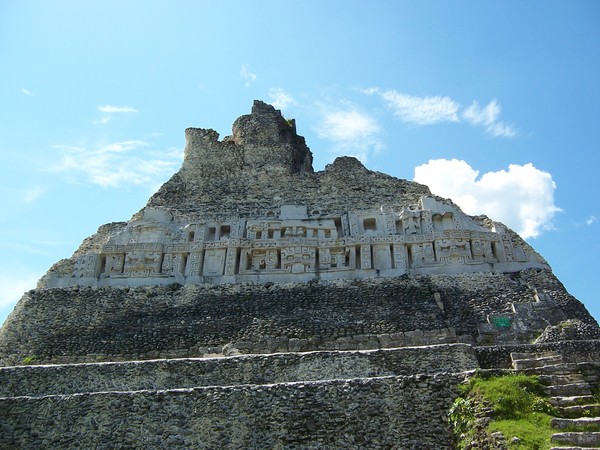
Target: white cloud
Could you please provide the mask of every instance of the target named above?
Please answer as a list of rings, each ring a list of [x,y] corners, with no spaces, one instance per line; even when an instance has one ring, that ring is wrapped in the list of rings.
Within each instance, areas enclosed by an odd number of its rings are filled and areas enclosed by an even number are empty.
[[[321,121],[316,130],[319,137],[325,139],[335,142],[335,152],[338,153],[350,154],[358,158],[365,163],[370,153],[379,151],[382,147],[379,137],[380,127],[375,119],[351,106],[346,106],[345,109],[321,107]]]
[[[245,86],[248,87],[254,82],[255,82],[257,78],[256,74],[250,71],[249,66],[248,64],[242,64],[241,70],[240,72],[240,76],[246,81]]]
[[[597,222],[597,217],[593,215],[586,220],[586,224],[589,226]]]
[[[331,111],[324,116],[322,125],[318,130],[320,137],[333,140],[350,141],[363,139],[380,131],[376,121],[371,117],[355,110],[347,111]]]
[[[272,88],[268,90],[268,94],[271,99],[271,105],[277,109],[283,109],[287,107],[295,104],[294,98],[286,92],[281,88]]]
[[[61,161],[50,170],[67,173],[76,181],[90,182],[106,188],[116,188],[128,185],[155,185],[160,180],[174,172],[182,159],[182,153],[170,151],[158,153],[147,149],[151,145],[144,141],[138,140],[127,140],[129,141],[116,142],[92,148],[77,147],[61,145],[53,146],[60,152]]]
[[[110,113],[108,114],[117,113],[135,113],[139,112],[137,109],[129,107],[125,107],[109,105],[103,105],[105,106],[100,106],[99,105],[98,110],[104,113]]]
[[[137,140],[129,140],[127,141],[118,142],[105,145],[98,150],[98,154],[99,153],[124,152],[136,149],[142,147],[149,145],[145,141]]]
[[[27,96],[32,96],[33,94],[33,92],[28,89],[24,88],[21,88],[21,92]]]
[[[458,122],[459,118],[457,114],[459,109],[460,105],[448,97],[420,97],[403,94],[393,90],[381,92],[380,94],[396,117],[405,122],[410,122],[422,125],[426,125],[444,122]]]
[[[98,106],[98,111],[102,112],[103,116],[93,121],[94,124],[104,125],[110,122],[114,114],[132,113],[136,113],[140,112],[136,109],[131,107],[125,106],[104,105],[102,106]]]
[[[0,273],[0,309],[16,303],[26,291],[34,289],[40,276],[36,274],[32,274],[4,273]]]
[[[516,136],[516,132],[513,127],[498,120],[502,109],[495,98],[489,104],[482,108],[479,105],[477,101],[473,101],[470,107],[463,111],[462,116],[467,122],[473,125],[477,125],[484,126],[489,134],[495,137],[512,137]]]
[[[535,168],[532,164],[518,165],[509,165],[508,171],[503,170],[485,173],[479,178],[479,171],[475,170],[466,161],[438,159],[416,167],[414,181],[427,185],[434,194],[451,199],[469,215],[485,214],[493,220],[504,223],[516,231],[524,238],[537,237],[543,229],[551,229],[553,216],[562,210],[554,204],[554,193],[556,186],[550,174]]]
[[[375,87],[370,87],[372,88],[357,88],[353,89],[364,94],[369,95],[379,93],[379,88]]]
[[[46,193],[45,189],[39,186],[33,186],[24,190],[21,194],[21,202],[26,204],[30,204],[34,202]]]
[[[502,122],[498,122],[491,125],[487,128],[488,133],[493,137],[513,137],[517,136],[517,132],[513,126]]]
[[[394,90],[383,90],[373,87],[357,90],[365,95],[379,95],[385,102],[388,107],[397,118],[403,122],[421,125],[431,125],[444,122],[459,123],[467,123],[485,128],[486,132],[493,137],[514,137],[518,134],[513,126],[499,120],[501,107],[495,98],[482,108],[477,101],[473,101],[469,107],[465,108],[458,102],[446,96],[428,96],[422,97],[405,94]]]
[[[103,125],[109,123],[111,120],[111,116],[109,115],[105,115],[100,118],[93,121],[94,124],[99,124]]]

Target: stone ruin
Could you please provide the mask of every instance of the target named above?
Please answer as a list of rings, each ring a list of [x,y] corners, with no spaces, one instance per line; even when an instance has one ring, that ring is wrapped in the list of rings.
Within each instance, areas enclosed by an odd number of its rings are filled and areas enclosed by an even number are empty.
[[[432,195],[426,186],[368,170],[355,158],[339,157],[322,172],[313,171],[312,154],[293,122],[269,105],[255,100],[251,113],[235,120],[232,135],[221,139],[214,130],[188,128],[183,166],[130,221],[102,225],[71,257],[57,262],[40,281],[36,289],[25,294],[0,331],[0,379],[6,388],[0,394],[0,447],[76,447],[70,424],[76,423],[78,440],[89,446],[197,448],[453,448],[445,413],[457,393],[456,385],[476,368],[505,368],[510,348],[532,353],[540,346],[562,349],[567,360],[592,360],[600,355],[598,324],[552,273],[548,263],[511,229],[486,217],[465,215],[452,201]],[[576,323],[565,345],[557,331],[566,323]],[[54,407],[52,430],[44,419]]]
[[[486,219],[469,217],[451,202],[432,196],[424,186],[413,185],[404,190],[400,180],[370,172],[355,158],[339,158],[323,172],[313,172],[311,152],[295,132],[295,124],[286,122],[277,110],[257,101],[250,115],[240,117],[233,126],[233,135],[220,142],[214,130],[186,129],[185,158],[182,169],[130,222],[113,227],[92,238],[94,245],[85,244],[64,267],[56,267],[44,280],[45,287],[86,286],[133,286],[171,284],[204,284],[286,282],[300,283],[315,280],[355,279],[379,276],[394,277],[405,275],[451,274],[481,272],[517,272],[530,268],[549,269],[548,265],[533,249],[504,226]],[[366,194],[357,205],[348,199],[349,193]],[[379,190],[372,192],[371,183],[363,185],[372,176],[380,182]]]

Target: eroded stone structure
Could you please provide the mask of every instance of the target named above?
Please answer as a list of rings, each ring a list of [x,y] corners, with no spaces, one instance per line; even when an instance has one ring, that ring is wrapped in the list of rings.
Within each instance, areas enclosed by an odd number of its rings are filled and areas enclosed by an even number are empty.
[[[549,268],[544,260],[530,247],[502,225],[488,220],[469,217],[449,201],[434,197],[422,185],[410,192],[401,181],[383,176],[388,192],[378,190],[362,196],[360,204],[345,199],[347,192],[360,191],[372,185],[370,178],[381,179],[382,175],[368,171],[355,159],[339,158],[322,173],[313,173],[312,156],[301,137],[296,135],[294,123],[285,121],[277,110],[257,101],[251,115],[241,117],[234,125],[232,136],[220,141],[214,130],[188,129],[184,163],[180,173],[165,185],[149,205],[116,232],[98,237],[95,248],[80,250],[71,262],[74,267],[56,271],[47,278],[46,287],[78,285],[125,286],[182,283],[306,282],[313,279],[362,278],[366,277],[481,272],[514,272],[530,268]],[[184,190],[166,206],[163,196],[180,185]],[[228,204],[226,198],[240,196],[240,189],[243,195],[236,203]],[[219,193],[231,189],[231,196],[219,198]],[[219,200],[224,200],[223,208],[214,209]],[[198,187],[206,191],[198,196]],[[239,172],[233,180],[231,172]]]

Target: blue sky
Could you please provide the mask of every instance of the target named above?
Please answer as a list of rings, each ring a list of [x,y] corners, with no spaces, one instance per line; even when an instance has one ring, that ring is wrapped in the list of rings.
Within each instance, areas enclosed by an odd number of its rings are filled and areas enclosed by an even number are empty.
[[[436,194],[454,199],[468,214],[484,213],[521,233],[546,258],[567,289],[600,319],[600,302],[593,282],[599,272],[600,112],[600,3],[596,1],[339,1],[59,1],[0,1],[0,295],[0,323],[18,300],[55,261],[68,256],[103,223],[128,220],[181,165],[185,127],[213,128],[223,136],[230,134],[232,121],[249,112],[254,98],[270,102],[297,121],[298,132],[306,137],[318,171],[340,154],[357,155],[368,168],[428,184]]]

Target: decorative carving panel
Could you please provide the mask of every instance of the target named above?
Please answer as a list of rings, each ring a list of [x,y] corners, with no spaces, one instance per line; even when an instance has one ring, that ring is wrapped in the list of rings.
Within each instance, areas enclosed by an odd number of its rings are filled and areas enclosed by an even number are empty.
[[[330,250],[329,248],[322,248],[319,252],[319,268],[325,270],[330,269],[331,267],[331,262],[332,260]]]
[[[126,253],[123,272],[125,275],[135,277],[147,277],[151,275],[155,275],[160,274],[162,253],[157,251],[148,252],[141,250],[134,250]]]
[[[193,276],[198,276],[201,274],[202,264],[202,252],[194,252],[190,253],[189,257],[187,273],[186,275]]]
[[[236,264],[237,260],[237,248],[233,247],[229,247],[227,250],[226,256],[225,271],[225,275],[234,275],[235,273]]]
[[[490,241],[479,238],[475,238],[477,239],[472,239],[471,244],[472,257],[474,261],[492,262],[496,262],[496,258],[493,256],[492,245]]]
[[[78,278],[85,277],[96,277],[98,269],[98,260],[99,258],[97,254],[86,254],[78,257],[75,263],[74,269],[73,276]]]
[[[361,245],[360,248],[360,265],[361,269],[365,270],[370,269],[372,268],[371,255],[371,246],[369,245]]]
[[[322,211],[303,217],[281,217],[275,213],[258,215],[253,219],[234,217],[215,218],[188,223],[177,222],[144,224],[135,222],[123,232],[111,237],[100,253],[79,256],[74,262],[73,278],[99,279],[116,278],[154,278],[174,276],[207,277],[233,276],[237,274],[256,275],[261,272],[277,274],[315,272],[317,267],[328,272],[360,270],[397,270],[401,274],[410,267],[419,268],[451,266],[454,274],[459,265],[481,265],[483,270],[494,270],[493,266],[483,266],[492,263],[546,264],[538,256],[511,239],[510,235],[494,232],[466,219],[462,213],[452,206],[428,198],[421,208],[395,205],[372,209],[326,213]],[[206,282],[220,282],[216,277]],[[357,277],[367,276],[358,272]]]
[[[405,269],[408,267],[407,258],[407,253],[406,246],[401,244],[393,244],[393,252],[394,268],[399,269]]]
[[[315,268],[316,250],[314,247],[302,246],[296,245],[298,246],[283,247],[281,253],[281,262],[282,268],[293,273],[303,273]]]
[[[219,276],[223,275],[224,269],[225,257],[226,249],[208,249],[205,251],[204,262],[203,275],[208,276]]]
[[[471,258],[471,250],[469,241],[461,238],[457,239],[444,239],[435,241],[435,245],[437,260],[444,264],[449,265],[461,263],[464,263]]]

